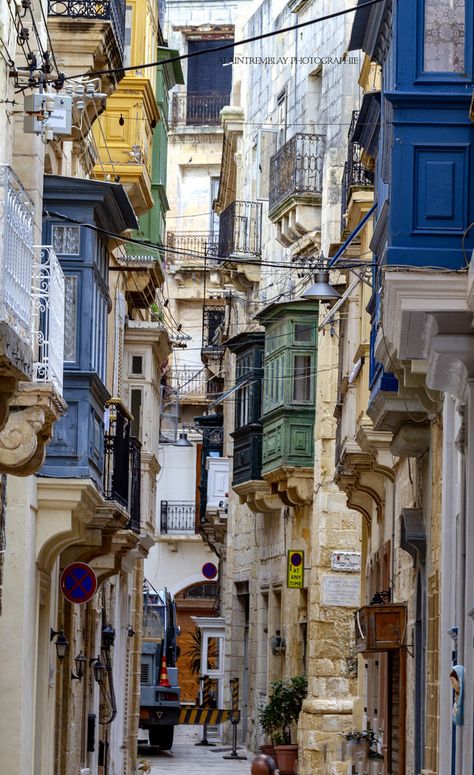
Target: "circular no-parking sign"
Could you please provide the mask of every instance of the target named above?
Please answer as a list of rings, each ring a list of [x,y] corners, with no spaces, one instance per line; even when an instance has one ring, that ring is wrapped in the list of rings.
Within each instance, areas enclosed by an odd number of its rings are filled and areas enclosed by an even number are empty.
[[[70,603],[85,603],[89,601],[95,593],[97,586],[97,578],[93,569],[85,563],[81,562],[76,562],[67,566],[63,571],[60,578],[60,584],[63,595]]]
[[[218,570],[215,564],[210,562],[206,562],[202,567],[202,573],[205,578],[209,580],[215,579],[218,573]]]

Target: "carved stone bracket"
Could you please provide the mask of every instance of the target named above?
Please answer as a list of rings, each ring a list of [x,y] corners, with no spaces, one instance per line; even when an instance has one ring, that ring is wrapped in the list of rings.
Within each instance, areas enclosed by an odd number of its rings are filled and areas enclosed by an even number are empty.
[[[254,513],[272,514],[276,516],[280,513],[282,507],[282,503],[278,495],[272,494],[271,486],[265,480],[253,480],[233,486],[234,491],[238,494],[240,503],[246,505]]]
[[[304,467],[283,466],[273,471],[263,474],[263,478],[269,483],[272,496],[278,496],[284,505],[291,507],[299,507],[304,505],[308,505],[313,501],[314,485],[314,468]]]
[[[53,385],[20,382],[18,386],[18,390],[10,402],[10,412],[6,423],[0,434],[0,471],[18,476],[28,476],[39,470],[44,460],[46,445],[51,437],[54,423],[65,411],[67,407],[65,402],[57,393]]]
[[[370,525],[373,506],[375,505],[378,522],[383,516],[385,500],[385,480],[395,482],[395,476],[393,470],[388,466],[380,464],[375,455],[362,451],[358,453],[349,453],[344,455],[337,469],[335,479],[340,489],[346,492],[349,507],[359,511]]]

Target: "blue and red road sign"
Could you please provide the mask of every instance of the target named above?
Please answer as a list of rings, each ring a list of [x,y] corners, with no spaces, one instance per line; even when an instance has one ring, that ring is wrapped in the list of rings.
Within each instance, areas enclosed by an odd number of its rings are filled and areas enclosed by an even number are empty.
[[[218,570],[215,564],[210,562],[206,562],[202,567],[202,573],[205,578],[209,580],[215,579],[218,573]]]
[[[76,562],[67,566],[62,572],[60,579],[60,584],[63,595],[70,603],[86,603],[92,598],[97,588],[97,578],[93,569],[85,563],[81,562]]]

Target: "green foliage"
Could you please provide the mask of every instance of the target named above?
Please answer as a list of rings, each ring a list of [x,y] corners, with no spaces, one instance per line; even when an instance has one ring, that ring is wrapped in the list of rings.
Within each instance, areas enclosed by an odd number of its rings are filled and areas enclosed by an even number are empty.
[[[185,656],[188,657],[190,669],[193,676],[200,677],[201,669],[202,633],[200,627],[196,626],[190,636],[191,640],[191,644],[186,652]],[[215,645],[211,640],[208,643],[208,657],[209,669],[216,669],[217,667]]]
[[[259,716],[260,724],[265,734],[270,735],[273,745],[286,744],[291,744],[292,727],[298,719],[305,698],[307,694],[307,681],[306,676],[296,676],[287,680],[280,680],[272,682],[268,701],[260,710]]]

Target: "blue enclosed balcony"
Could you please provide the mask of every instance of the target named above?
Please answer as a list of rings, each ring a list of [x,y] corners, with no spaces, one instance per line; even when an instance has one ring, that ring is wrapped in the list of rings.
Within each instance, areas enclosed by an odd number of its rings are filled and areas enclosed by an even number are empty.
[[[43,225],[44,243],[53,245],[60,262],[65,278],[64,372],[63,376],[64,396],[68,406],[67,414],[56,424],[41,476],[91,478],[99,489],[103,491],[104,459],[104,416],[105,404],[110,397],[106,384],[107,329],[111,301],[108,288],[108,236],[100,231],[120,234],[128,229],[137,228],[137,220],[123,187],[117,184],[47,175],[44,182],[44,209],[48,213]],[[89,224],[97,229],[90,228],[83,224]]]

